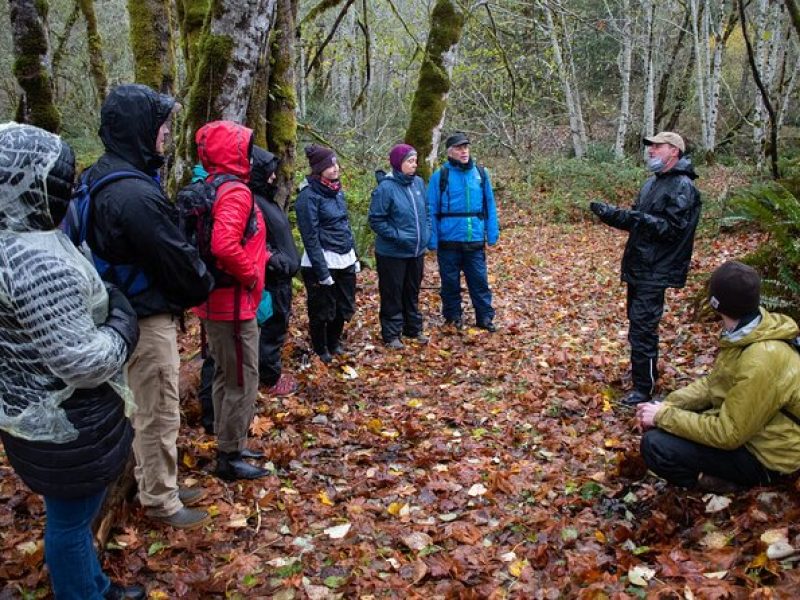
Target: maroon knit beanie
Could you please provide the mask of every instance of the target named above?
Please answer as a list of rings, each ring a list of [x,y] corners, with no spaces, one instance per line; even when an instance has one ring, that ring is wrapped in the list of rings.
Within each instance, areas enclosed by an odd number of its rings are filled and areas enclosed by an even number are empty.
[[[397,171],[401,171],[401,166],[403,162],[412,156],[417,155],[417,151],[410,145],[403,143],[394,146],[389,153],[389,160],[391,167]]]
[[[709,303],[716,311],[734,319],[738,319],[757,311],[760,303],[760,287],[761,279],[756,270],[749,266],[737,261],[727,261],[714,271],[709,281]]]
[[[321,175],[323,171],[337,163],[336,155],[333,150],[325,147],[312,144],[305,147],[305,153],[310,165],[312,175]]]

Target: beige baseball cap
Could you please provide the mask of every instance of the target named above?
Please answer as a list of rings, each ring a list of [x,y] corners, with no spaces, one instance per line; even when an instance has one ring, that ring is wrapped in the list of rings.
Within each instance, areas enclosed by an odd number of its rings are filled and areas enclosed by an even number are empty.
[[[647,137],[644,138],[644,145],[649,145],[667,143],[672,145],[679,149],[681,152],[685,152],[685,144],[683,139],[679,134],[667,131],[662,131],[653,136]]]

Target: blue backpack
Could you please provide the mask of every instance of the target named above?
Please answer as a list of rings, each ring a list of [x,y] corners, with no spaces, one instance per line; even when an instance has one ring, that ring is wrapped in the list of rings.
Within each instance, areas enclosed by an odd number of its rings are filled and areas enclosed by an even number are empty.
[[[141,293],[150,287],[150,281],[141,268],[131,264],[114,265],[92,252],[87,243],[91,210],[91,200],[103,187],[115,181],[128,178],[144,179],[152,183],[152,179],[143,173],[135,171],[115,171],[105,175],[91,185],[88,182],[91,168],[86,168],[79,178],[78,185],[73,192],[67,212],[59,227],[86,256],[91,258],[98,273],[103,280],[115,284],[129,298]]]

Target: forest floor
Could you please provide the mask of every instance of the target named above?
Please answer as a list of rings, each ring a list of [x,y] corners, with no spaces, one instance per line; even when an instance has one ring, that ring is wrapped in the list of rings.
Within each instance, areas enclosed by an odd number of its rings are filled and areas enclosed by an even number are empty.
[[[185,424],[179,440],[182,484],[207,487],[213,522],[201,531],[184,532],[153,525],[135,503],[111,534],[103,563],[114,579],[147,584],[150,599],[181,598],[746,598],[798,597],[800,571],[796,562],[769,560],[765,553],[768,543],[782,537],[798,548],[800,494],[793,480],[721,499],[674,489],[646,473],[638,453],[639,434],[632,411],[617,403],[627,384],[628,353],[624,286],[619,282],[618,267],[625,236],[591,221],[568,225],[545,225],[520,208],[505,208],[502,242],[488,252],[499,330],[495,335],[472,327],[459,332],[441,323],[435,262],[430,256],[421,302],[431,340],[428,345],[407,344],[401,351],[387,351],[379,341],[376,274],[367,270],[359,277],[358,312],[347,328],[347,355],[327,367],[308,355],[303,294],[298,294],[284,366],[302,382],[299,393],[283,399],[260,396],[251,446],[265,452],[274,475],[258,481],[226,484],[213,477],[214,438],[202,433],[194,391],[197,375],[196,324],[184,339]],[[669,391],[705,373],[713,361],[719,325],[713,318],[697,319],[706,274],[727,258],[741,256],[758,245],[758,235],[740,232],[698,239],[688,287],[669,291],[661,332],[662,389]],[[0,583],[0,598],[47,597],[47,578],[42,566],[43,503],[23,486],[0,457]]]

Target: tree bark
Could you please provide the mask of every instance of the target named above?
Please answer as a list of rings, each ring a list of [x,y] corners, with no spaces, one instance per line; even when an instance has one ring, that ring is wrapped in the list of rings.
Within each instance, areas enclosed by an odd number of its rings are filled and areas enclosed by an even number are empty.
[[[623,23],[620,33],[622,37],[622,46],[618,65],[621,79],[620,110],[614,152],[615,160],[622,160],[624,156],[625,139],[630,118],[630,81],[632,62],[632,50],[633,46],[630,14],[630,0],[623,0],[621,11]]]
[[[269,150],[278,156],[280,164],[275,183],[276,189],[275,201],[286,210],[293,190],[293,180],[296,156],[297,121],[296,117],[297,99],[295,89],[295,71],[294,67],[295,45],[295,26],[298,5],[296,0],[277,0],[275,26],[272,35],[270,55],[271,65],[269,81],[269,92],[267,104],[267,142]]]
[[[779,177],[778,161],[776,117],[774,109],[770,101],[768,92],[762,81],[756,61],[756,57],[748,35],[746,17],[744,5],[744,0],[738,0],[741,25],[749,62],[753,76],[759,91],[761,99],[769,115],[771,125],[770,132],[771,136],[770,153],[772,177],[777,180]]]
[[[643,109],[642,136],[648,136],[653,135],[654,131],[655,116],[654,112],[655,106],[654,100],[655,96],[654,56],[654,27],[655,5],[652,0],[642,0],[642,4],[645,21],[645,30],[646,42],[644,50],[645,90]]]
[[[102,38],[97,26],[97,21],[94,8],[94,0],[79,0],[80,8],[86,23],[87,41],[90,64],[90,68],[100,105],[106,97],[108,90],[108,81],[105,62],[103,55],[103,47]]]
[[[48,5],[46,0],[9,0],[14,56],[13,72],[22,90],[16,116],[17,121],[34,125],[55,133],[60,130],[61,116],[54,102],[50,56],[47,29],[47,15]]]
[[[453,0],[437,0],[430,17],[430,30],[422,63],[417,87],[412,103],[410,119],[404,140],[414,147],[423,159],[420,164],[419,175],[426,179],[430,176],[437,154],[446,112],[447,99],[451,84],[451,75],[455,64],[458,46],[465,19],[465,15]]]
[[[134,59],[135,78],[138,83],[142,83],[165,94],[174,94],[176,76],[175,61],[171,23],[170,0],[127,0],[128,11],[130,20],[130,36]]]
[[[197,53],[199,40],[208,12],[210,0],[175,0],[177,14],[180,31],[180,44],[186,70],[186,86],[190,85],[193,78],[194,59]]]
[[[232,5],[219,0],[212,0],[209,10],[209,14],[199,42],[199,50],[195,58],[194,75],[185,116],[176,166],[176,178],[181,182],[186,163],[195,159],[197,153],[193,134],[203,123],[219,119],[246,122],[257,64],[267,41],[274,13],[276,0],[242,0]]]

